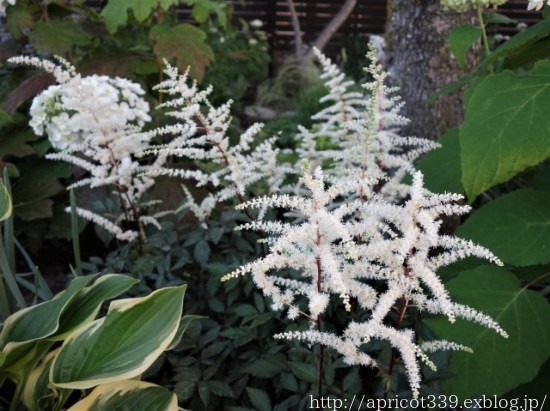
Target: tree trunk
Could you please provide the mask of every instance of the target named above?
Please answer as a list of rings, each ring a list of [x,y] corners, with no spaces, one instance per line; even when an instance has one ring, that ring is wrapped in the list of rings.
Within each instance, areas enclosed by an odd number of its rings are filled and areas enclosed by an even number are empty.
[[[458,91],[444,96],[431,104],[426,101],[433,94],[444,86],[462,77],[466,72],[461,70],[449,51],[448,44],[448,35],[451,29],[459,25],[475,23],[475,12],[465,12],[459,13],[441,8],[439,0],[389,0],[388,7],[389,12],[386,30],[387,54],[387,65],[391,75],[391,82],[402,89],[400,93],[406,103],[401,113],[412,121],[403,129],[405,135],[424,137],[436,140],[448,129],[457,126],[463,121],[462,91]],[[471,67],[475,53],[470,53],[467,65]]]

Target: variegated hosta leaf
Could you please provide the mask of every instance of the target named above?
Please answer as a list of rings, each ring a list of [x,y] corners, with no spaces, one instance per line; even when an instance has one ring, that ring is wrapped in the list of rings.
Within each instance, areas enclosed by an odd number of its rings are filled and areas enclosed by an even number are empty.
[[[162,387],[146,382],[134,380],[125,380],[114,383],[98,385],[87,397],[71,407],[68,411],[116,410],[136,410],[159,411],[178,411],[177,397],[170,391]]]
[[[54,334],[59,328],[61,315],[66,306],[70,303],[85,285],[93,279],[93,276],[86,276],[73,279],[66,290],[56,295],[52,300],[18,311],[6,319],[4,326],[0,335],[0,347],[6,356],[4,363],[1,367],[6,368],[12,366],[17,362],[29,357],[28,354],[32,348],[33,343]]]
[[[58,349],[47,354],[42,361],[30,374],[24,385],[22,400],[26,408],[31,411],[39,411],[47,409],[52,409],[58,396],[63,393],[59,391],[65,391],[65,395],[67,395],[71,392],[67,390],[53,390],[49,383],[49,371],[54,358],[58,351]]]
[[[12,205],[11,196],[8,190],[4,184],[0,180],[0,221],[3,221],[10,217],[12,213]]]
[[[83,324],[93,320],[97,315],[104,301],[117,297],[126,291],[139,281],[126,275],[116,274],[106,274],[97,279],[94,284],[83,289],[63,312],[60,321],[60,327],[54,336],[48,338],[57,341],[63,340],[70,332]]]
[[[145,297],[113,301],[106,316],[78,329],[66,339],[52,365],[51,382],[60,388],[87,389],[102,384],[133,378],[144,372],[170,344],[175,338],[182,315],[183,301],[186,286],[160,289]]]

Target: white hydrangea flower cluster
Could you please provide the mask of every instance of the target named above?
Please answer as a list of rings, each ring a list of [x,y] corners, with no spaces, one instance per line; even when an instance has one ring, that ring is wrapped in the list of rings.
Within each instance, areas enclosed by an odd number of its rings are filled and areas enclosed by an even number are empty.
[[[189,208],[204,225],[216,203],[237,197],[243,203],[246,190],[261,179],[266,179],[271,189],[275,190],[281,185],[287,170],[279,165],[277,161],[278,150],[273,146],[274,140],[270,139],[258,145],[254,145],[254,141],[263,128],[263,124],[255,123],[241,134],[238,144],[231,146],[228,132],[231,122],[230,111],[231,101],[220,107],[214,107],[208,99],[212,88],[200,91],[196,83],[189,84],[188,73],[180,74],[177,69],[165,62],[167,79],[157,86],[160,91],[169,95],[170,99],[159,107],[171,110],[166,114],[176,119],[175,124],[155,129],[149,133],[150,137],[167,134],[173,138],[168,144],[150,147],[142,153],[166,157],[171,156],[187,158],[201,163],[205,162],[218,166],[215,170],[203,171],[197,168],[190,169],[162,167],[151,168],[148,173],[153,176],[164,175],[195,180],[197,187],[209,185],[219,189],[199,204],[192,199],[190,192],[186,191]]]
[[[445,7],[458,11],[464,11],[468,10],[472,8],[483,8],[497,7],[507,2],[507,0],[441,0],[441,4]]]
[[[101,128],[108,130],[115,130],[131,124],[141,127],[151,119],[149,115],[149,105],[142,97],[144,91],[139,84],[118,77],[112,78],[105,76],[92,75],[87,77],[74,77],[66,83],[49,87],[34,99],[30,110],[31,118],[30,124],[36,134],[40,136],[46,134],[54,149],[62,151],[78,151],[88,136],[92,135],[97,139],[102,139],[96,131],[99,121]],[[88,96],[84,101],[81,96]]]
[[[142,132],[143,125],[150,120],[148,103],[142,97],[145,93],[141,86],[126,79],[95,75],[83,77],[65,60],[58,58],[59,64],[33,57],[14,57],[9,62],[38,67],[53,75],[58,84],[50,87],[35,98],[31,108],[31,125],[37,135],[46,134],[56,152],[47,154],[46,158],[71,163],[87,171],[89,175],[71,185],[68,189],[83,186],[94,188],[104,186],[114,187],[114,194],[120,199],[121,215],[112,220],[81,208],[76,209],[80,216],[101,226],[121,240],[130,241],[143,237],[143,226],[149,224],[160,226],[155,216],[142,215],[141,199],[147,190],[153,186],[154,180],[144,174],[152,167],[159,167],[167,158],[158,156],[152,165],[141,165],[134,156],[149,147],[151,136]]]
[[[223,281],[249,274],[264,294],[272,299],[274,309],[288,309],[288,318],[293,319],[302,315],[310,320],[310,330],[281,333],[276,338],[296,339],[333,348],[341,354],[347,363],[382,367],[364,351],[362,345],[374,339],[388,342],[405,367],[412,393],[418,395],[422,379],[420,361],[435,369],[426,353],[441,350],[470,350],[450,341],[419,341],[413,330],[399,326],[410,307],[433,314],[445,315],[451,323],[458,317],[478,323],[506,337],[506,333],[492,318],[469,307],[453,302],[437,274],[439,268],[470,256],[486,259],[499,265],[503,264],[488,249],[456,237],[440,234],[441,216],[469,213],[470,207],[460,204],[464,197],[458,194],[433,194],[424,187],[422,174],[415,170],[413,162],[420,154],[435,146],[423,139],[398,137],[399,128],[406,120],[399,115],[400,99],[388,96],[396,91],[383,83],[388,75],[381,70],[372,46],[369,53],[371,64],[367,70],[374,80],[364,87],[371,93],[365,105],[366,114],[348,122],[334,121],[332,127],[345,127],[349,133],[340,142],[343,154],[332,163],[334,168],[323,171],[317,167],[312,175],[307,169],[299,184],[304,188],[294,195],[278,194],[255,199],[242,204],[238,208],[254,208],[277,207],[293,211],[285,216],[298,215],[293,222],[255,220],[240,227],[265,232],[270,249],[268,254],[224,276]],[[340,335],[321,331],[321,322],[331,302],[340,302],[348,312],[354,303],[371,314],[365,322],[350,322]],[[402,181],[407,174],[412,176],[412,185],[407,186]],[[397,312],[398,325],[390,321],[390,312]],[[394,358],[388,369],[380,369],[390,375]],[[334,136],[346,135],[335,131]]]

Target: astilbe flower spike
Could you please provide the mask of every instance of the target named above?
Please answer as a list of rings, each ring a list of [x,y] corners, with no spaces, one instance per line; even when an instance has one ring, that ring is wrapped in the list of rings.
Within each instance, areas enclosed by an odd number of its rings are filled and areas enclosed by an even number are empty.
[[[278,333],[275,338],[294,339],[330,347],[343,355],[345,363],[374,366],[390,374],[398,357],[405,367],[410,388],[415,397],[419,394],[422,379],[419,361],[435,368],[426,353],[441,350],[457,350],[472,351],[467,347],[445,340],[419,341],[413,330],[402,327],[401,323],[411,306],[428,313],[445,315],[452,323],[457,317],[476,322],[506,337],[506,333],[492,318],[470,307],[453,302],[437,272],[440,268],[469,256],[483,258],[499,265],[503,264],[490,251],[469,241],[440,233],[442,216],[467,214],[471,208],[461,204],[463,197],[458,194],[434,194],[424,187],[422,174],[416,171],[413,162],[422,153],[437,145],[425,139],[399,137],[399,127],[407,121],[398,114],[402,104],[398,97],[389,97],[397,90],[386,86],[387,73],[383,72],[371,45],[369,53],[371,64],[367,70],[374,80],[364,86],[371,94],[365,102],[366,115],[344,124],[333,121],[331,127],[339,124],[346,129],[345,138],[339,141],[341,151],[326,171],[317,168],[312,176],[307,170],[294,195],[275,195],[252,200],[239,206],[243,208],[279,207],[295,211],[285,216],[297,216],[294,221],[256,221],[243,225],[241,229],[261,230],[268,234],[269,253],[264,257],[249,263],[226,275],[224,280],[250,274],[258,287],[273,300],[274,309],[288,308],[290,320],[302,316],[308,318],[309,330]],[[369,312],[368,320],[360,322],[351,320],[340,335],[321,330],[319,319],[331,303],[331,294],[336,294],[348,311],[355,300],[358,307]],[[394,353],[388,370],[363,350],[371,340],[382,340],[390,344]],[[311,155],[315,149],[313,131],[308,142]],[[392,310],[397,312],[397,323],[390,322]],[[412,176],[412,185],[406,185],[403,180],[408,175]]]
[[[273,139],[268,139],[259,144],[254,143],[264,125],[255,123],[242,133],[238,144],[232,146],[229,140],[228,131],[231,122],[230,111],[231,101],[219,107],[213,107],[208,98],[213,88],[199,90],[197,83],[189,81],[188,72],[180,74],[176,68],[165,62],[167,79],[156,87],[159,91],[168,95],[169,99],[159,107],[169,109],[167,115],[175,119],[175,123],[164,127],[158,128],[150,132],[150,136],[171,136],[171,141],[167,144],[154,146],[147,149],[142,154],[153,154],[159,156],[172,156],[189,159],[202,164],[216,165],[215,171],[204,171],[199,168],[171,168],[163,165],[149,170],[150,175],[166,175],[195,180],[197,187],[209,185],[218,190],[209,195],[209,199],[199,204],[192,199],[190,191],[186,191],[191,211],[204,223],[208,218],[216,203],[236,197],[244,203],[246,189],[265,178],[274,190],[281,184],[286,171],[277,165],[278,149],[274,148]]]

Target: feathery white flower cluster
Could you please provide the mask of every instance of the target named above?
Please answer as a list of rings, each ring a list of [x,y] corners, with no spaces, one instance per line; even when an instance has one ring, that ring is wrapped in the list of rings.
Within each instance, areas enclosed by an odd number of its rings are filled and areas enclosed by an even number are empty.
[[[281,333],[276,338],[296,339],[328,346],[342,354],[347,363],[383,367],[360,347],[373,339],[387,341],[399,355],[407,373],[410,387],[414,395],[418,395],[422,379],[419,362],[435,367],[426,354],[438,350],[469,350],[469,348],[449,341],[427,341],[419,343],[413,330],[401,328],[401,322],[411,306],[428,313],[445,315],[452,323],[457,316],[478,323],[506,337],[506,333],[494,320],[470,307],[454,303],[436,273],[439,268],[469,256],[483,258],[500,265],[500,261],[487,249],[456,237],[440,234],[441,216],[468,213],[470,208],[459,203],[464,198],[458,194],[433,194],[424,187],[422,173],[415,171],[413,162],[421,153],[433,147],[432,143],[419,139],[401,139],[396,132],[405,120],[398,113],[401,103],[398,98],[387,96],[396,91],[383,84],[387,74],[379,67],[372,45],[369,54],[372,63],[368,70],[374,79],[364,87],[372,93],[366,104],[366,115],[345,123],[334,121],[332,127],[345,127],[350,133],[340,143],[343,153],[325,173],[318,167],[312,176],[307,169],[299,184],[308,189],[308,195],[275,195],[254,199],[239,206],[243,208],[277,207],[291,210],[301,215],[293,222],[253,221],[239,228],[265,231],[270,249],[267,255],[247,264],[224,276],[223,281],[249,274],[264,294],[272,299],[274,309],[288,309],[288,317],[292,319],[302,315],[310,319],[310,330]],[[360,323],[351,321],[340,335],[320,331],[319,325],[331,302],[340,301],[346,310],[351,310],[353,301],[362,309],[370,312],[369,320]],[[413,177],[412,185],[406,186],[402,181],[406,174]],[[397,324],[390,324],[391,311],[397,312]],[[366,195],[349,195],[359,191]]]
[[[323,160],[330,159],[332,167],[326,170],[326,179],[333,185],[346,186],[350,197],[364,199],[381,196],[390,201],[405,197],[408,192],[408,185],[403,184],[403,178],[414,171],[414,161],[424,153],[439,146],[438,144],[426,139],[412,137],[404,138],[399,135],[400,127],[408,123],[408,119],[399,114],[404,103],[396,93],[399,88],[386,86],[386,81],[389,74],[383,70],[378,61],[374,44],[370,42],[367,57],[371,63],[365,70],[372,80],[362,86],[367,94],[351,91],[354,85],[353,81],[345,79],[345,75],[320,52],[315,51],[323,69],[322,76],[329,91],[321,100],[335,103],[315,115],[311,119],[324,122],[314,126],[314,132],[300,127],[298,152],[302,159],[306,159],[316,165],[323,165]],[[335,149],[322,151],[317,150],[317,141],[319,137],[328,138]],[[294,192],[301,190],[299,185]]]
[[[14,57],[9,62],[38,67],[53,75],[58,84],[50,87],[37,96],[32,103],[30,124],[38,135],[46,134],[57,152],[46,155],[46,158],[71,163],[87,171],[89,175],[73,184],[70,188],[89,186],[93,188],[104,186],[114,187],[114,194],[119,197],[122,214],[111,221],[88,210],[77,208],[77,214],[101,226],[123,241],[132,241],[143,234],[142,226],[148,224],[159,225],[154,216],[143,216],[139,206],[142,196],[155,183],[152,178],[144,175],[152,165],[143,166],[134,159],[135,154],[147,149],[150,143],[150,136],[141,132],[141,127],[150,120],[148,103],[141,97],[145,93],[140,85],[125,79],[97,75],[82,77],[70,63],[58,57],[59,64],[33,57]],[[160,155],[152,166],[159,167],[166,159]],[[121,229],[123,225],[134,225],[131,229]]]
[[[159,107],[170,109],[167,115],[176,119],[176,124],[158,128],[150,132],[149,136],[168,135],[173,138],[168,144],[150,147],[141,154],[154,154],[158,156],[175,156],[216,165],[216,171],[203,171],[196,168],[190,169],[159,167],[149,169],[149,175],[166,175],[195,180],[197,186],[211,185],[220,189],[198,204],[193,200],[188,190],[186,193],[191,211],[204,223],[209,216],[216,203],[236,197],[243,201],[246,189],[261,179],[266,178],[270,187],[274,189],[280,185],[285,175],[285,169],[277,164],[278,149],[273,146],[273,138],[255,146],[254,141],[264,126],[258,123],[254,124],[241,134],[238,144],[231,147],[228,134],[231,120],[230,111],[231,101],[220,107],[214,107],[207,99],[213,88],[199,91],[196,82],[189,84],[188,73],[182,75],[165,61],[167,79],[157,86],[160,91],[169,95],[170,99]]]
[[[466,11],[472,8],[483,8],[496,7],[501,5],[507,2],[507,0],[441,0],[441,4],[445,7],[458,11]]]

